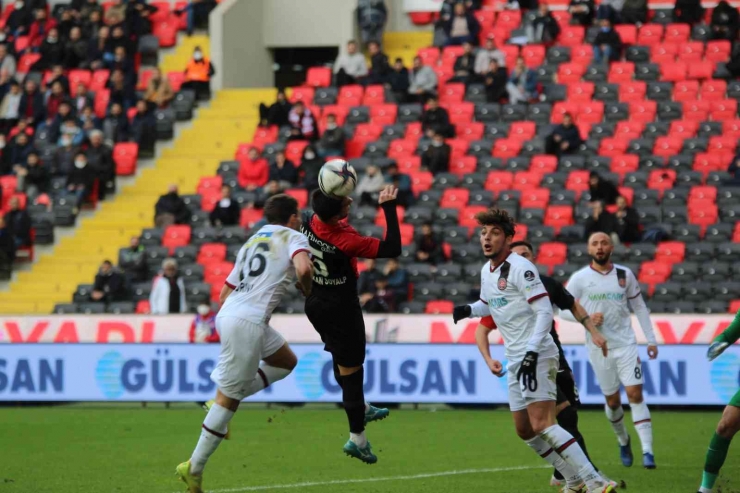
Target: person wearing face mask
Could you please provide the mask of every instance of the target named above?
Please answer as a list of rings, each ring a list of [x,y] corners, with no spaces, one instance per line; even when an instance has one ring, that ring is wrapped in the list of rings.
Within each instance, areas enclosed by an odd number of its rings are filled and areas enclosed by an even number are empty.
[[[163,108],[167,107],[174,97],[175,94],[168,78],[163,76],[159,68],[155,68],[153,71],[152,76],[148,83],[144,98],[150,106],[150,109]]]
[[[203,100],[210,99],[210,79],[216,73],[213,65],[207,56],[205,56],[200,46],[196,46],[192,57],[184,71],[185,81],[180,88],[194,90],[198,99]]]
[[[98,273],[95,277],[93,288],[90,294],[91,301],[96,302],[112,302],[125,300],[128,293],[126,287],[125,277],[115,268],[110,260],[104,260],[102,263]]]
[[[220,338],[216,328],[216,314],[211,308],[211,306],[205,303],[200,303],[197,308],[197,313],[191,325],[189,335],[189,339],[191,343],[220,343]]]
[[[34,51],[39,48],[51,29],[57,27],[57,22],[53,19],[48,19],[46,9],[40,8],[34,11],[35,20],[30,26],[28,35],[29,37],[29,47]]]
[[[176,260],[172,258],[168,258],[163,261],[161,273],[154,280],[149,300],[150,304],[151,313],[157,315],[164,315],[172,313],[187,313],[188,309],[185,296],[185,287],[183,279],[178,274],[178,265]]]
[[[326,127],[320,139],[318,152],[320,156],[325,158],[331,156],[342,156],[345,151],[345,143],[346,137],[343,129],[337,123],[335,114],[328,114],[326,117]]]
[[[67,176],[71,171],[74,166],[74,161],[77,150],[73,145],[71,136],[65,135],[60,138],[59,144],[54,152],[53,167],[53,173],[57,176]]]
[[[64,46],[60,40],[57,28],[55,27],[48,30],[48,33],[40,46],[39,51],[41,57],[32,67],[30,71],[43,72],[54,65],[62,65],[66,56]]]
[[[0,105],[0,132],[5,133],[16,125],[19,119],[19,110],[22,94],[20,86],[16,81],[11,81],[9,92],[4,96]]]
[[[318,187],[318,177],[320,170],[324,163],[324,160],[319,157],[313,145],[308,145],[304,150],[302,159],[298,170],[302,177],[302,186],[310,192]]]
[[[602,19],[600,22],[600,30],[593,42],[593,60],[594,64],[609,63],[612,61],[618,61],[621,57],[622,42],[619,33],[613,29],[609,19]]]
[[[238,203],[231,197],[231,188],[225,184],[221,190],[221,198],[209,215],[210,222],[213,227],[228,226],[235,226],[239,224],[241,210]]]
[[[433,174],[444,173],[449,172],[449,165],[451,154],[451,147],[445,143],[443,134],[436,133],[433,138],[431,144],[422,155],[421,163],[423,168],[425,168]]]
[[[74,196],[76,200],[76,207],[79,208],[84,200],[92,189],[95,178],[95,171],[89,166],[84,152],[78,151],[75,156],[74,165],[68,175],[65,189],[68,195]]]

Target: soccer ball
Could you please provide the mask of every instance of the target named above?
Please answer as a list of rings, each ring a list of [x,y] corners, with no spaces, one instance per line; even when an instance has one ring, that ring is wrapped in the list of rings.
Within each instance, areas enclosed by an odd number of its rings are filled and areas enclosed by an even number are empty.
[[[320,170],[318,180],[321,191],[327,196],[334,198],[340,198],[348,196],[354,191],[357,183],[357,174],[353,167],[346,161],[342,159],[332,159],[324,164]]]

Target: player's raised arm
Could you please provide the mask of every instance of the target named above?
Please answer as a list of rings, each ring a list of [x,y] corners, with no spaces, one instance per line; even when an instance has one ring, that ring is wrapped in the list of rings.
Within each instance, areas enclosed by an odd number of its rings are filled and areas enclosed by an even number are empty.
[[[650,317],[649,311],[641,294],[640,287],[633,273],[629,269],[627,272],[627,291],[628,303],[637,318],[645,336],[648,342],[648,355],[650,359],[655,359],[658,355],[658,350],[657,341]]]
[[[380,242],[377,253],[376,258],[394,258],[401,255],[401,239],[399,223],[397,215],[396,202],[398,189],[391,185],[384,188],[380,193],[378,202],[384,212],[387,225],[385,239]]]

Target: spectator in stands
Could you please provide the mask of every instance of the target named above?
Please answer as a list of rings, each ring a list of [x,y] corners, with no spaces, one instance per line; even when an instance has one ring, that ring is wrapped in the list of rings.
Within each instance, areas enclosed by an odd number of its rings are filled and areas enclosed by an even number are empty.
[[[536,16],[532,20],[525,28],[527,35],[528,42],[534,44],[541,44],[550,45],[554,43],[560,32],[560,28],[557,22],[550,12],[547,3],[540,3],[538,9]]]
[[[282,191],[278,182],[272,181],[273,182],[268,182],[266,186],[260,191],[254,204],[256,208],[263,208],[268,199],[273,196],[282,193]],[[264,218],[253,226],[253,230],[257,231],[256,230],[263,225]]]
[[[563,122],[553,130],[553,131],[546,139],[546,153],[558,156],[573,154],[578,150],[582,142],[579,129],[573,123],[572,115],[566,112],[563,116]]]
[[[28,154],[34,150],[33,146],[28,136],[24,131],[18,134],[10,141],[10,145],[3,149],[3,160],[13,168],[16,166],[26,162]]]
[[[30,79],[25,82],[25,89],[19,104],[19,117],[32,125],[36,125],[45,119],[45,110],[44,99],[35,81]]]
[[[123,71],[119,69],[116,69],[111,72],[107,86],[110,91],[109,105],[119,104],[125,111],[134,106],[136,99],[135,86],[128,82]]]
[[[607,211],[602,201],[595,201],[590,204],[592,214],[586,221],[584,239],[586,239],[592,234],[598,232],[602,232],[614,237],[616,237],[617,223],[615,215]]]
[[[10,230],[17,248],[26,247],[32,245],[31,232],[31,219],[28,213],[20,207],[20,201],[18,197],[14,196],[9,199],[9,209],[5,216],[5,225]]]
[[[608,63],[612,61],[617,61],[621,58],[622,42],[619,33],[613,29],[610,19],[602,19],[600,22],[600,30],[593,43],[593,61],[597,64],[604,62]]]
[[[302,186],[310,192],[317,188],[318,188],[318,178],[320,170],[325,161],[319,155],[314,146],[310,144],[304,148],[301,162],[298,170],[302,177]]]
[[[174,12],[179,15],[183,13],[187,13],[187,30],[188,36],[191,36],[197,26],[207,22],[209,14],[216,4],[213,0],[189,0],[186,6]]]
[[[166,194],[161,196],[155,206],[155,218],[154,216],[155,227],[162,228],[175,224],[189,224],[191,213],[184,201],[179,195],[177,185],[170,185]]]
[[[734,158],[731,162],[727,170],[727,171],[730,176],[725,182],[724,185],[736,186],[740,186],[740,151]]]
[[[55,176],[67,176],[71,171],[74,165],[75,156],[78,150],[73,144],[71,136],[65,136],[64,138],[60,139],[59,144],[54,152],[52,171]],[[88,157],[88,163],[91,163],[90,159]],[[97,167],[92,164],[90,165],[94,168]]]
[[[127,6],[128,8],[127,16],[128,22],[128,30],[137,39],[152,33],[152,25],[151,16],[159,10],[156,6],[147,4],[144,2],[129,2]]]
[[[726,63],[726,67],[732,78],[740,78],[740,45],[737,43],[735,43],[732,50],[729,62]]]
[[[40,46],[39,51],[41,57],[31,68],[32,71],[41,72],[47,70],[54,65],[63,64],[66,56],[63,43],[59,40],[59,34],[57,28],[51,28]]]
[[[59,129],[59,144],[62,144],[62,137],[68,136],[72,141],[72,145],[79,146],[85,141],[85,135],[81,128],[77,126],[75,119],[68,115],[63,119]]]
[[[102,129],[106,143],[111,146],[115,145],[117,143],[128,141],[129,129],[129,124],[128,119],[124,111],[123,106],[119,103],[113,103],[108,114],[103,121],[102,125]]]
[[[280,127],[289,125],[288,117],[292,106],[290,102],[288,101],[284,90],[280,88],[277,92],[276,102],[268,107],[264,103],[260,103],[259,109],[260,117],[260,125],[265,126],[276,125]]]
[[[413,61],[413,67],[409,74],[409,88],[408,92],[409,96],[408,100],[411,102],[423,103],[430,98],[435,98],[438,84],[437,75],[431,67],[423,64],[420,57],[416,56]]]
[[[309,108],[308,109],[302,101],[297,101],[291,109],[288,115],[288,120],[291,127],[291,133],[290,140],[314,140],[317,136],[317,126],[315,117]]]
[[[212,226],[216,227],[225,226],[234,226],[239,224],[241,210],[238,203],[231,196],[231,188],[225,184],[221,189],[221,198],[209,215],[209,218]]]
[[[5,28],[6,34],[16,38],[27,33],[31,23],[33,22],[32,9],[27,3],[22,0],[14,2],[14,9],[9,15],[6,21]]]
[[[59,29],[60,38],[63,40],[68,40],[72,29],[77,26],[78,22],[73,16],[71,10],[65,6],[59,13],[58,16],[57,28]]]
[[[345,143],[346,137],[343,128],[338,125],[336,120],[336,116],[330,113],[326,117],[326,128],[320,139],[318,146],[318,153],[321,157],[342,156],[345,151]]]
[[[130,239],[130,243],[129,247],[120,250],[118,265],[123,270],[125,275],[129,282],[133,282],[144,281],[147,276],[147,267],[145,249],[140,243],[140,238],[135,236]]]
[[[673,21],[677,23],[687,23],[692,25],[702,21],[704,9],[701,4],[701,0],[677,0],[674,6],[673,15]]]
[[[125,300],[128,293],[125,278],[113,265],[110,260],[104,260],[95,278],[93,288],[90,294],[91,301],[98,302],[112,302]]]
[[[35,51],[35,50],[40,48],[45,38],[49,34],[49,30],[57,26],[57,21],[53,19],[48,19],[46,9],[44,8],[39,8],[34,11],[35,20],[30,26],[28,35],[29,39],[29,48]]]
[[[72,8],[79,7],[79,17],[84,19],[90,17],[95,11],[99,14],[103,14],[103,9],[101,5],[99,5],[98,0],[83,0],[82,2],[72,1]]]
[[[178,273],[178,265],[176,260],[172,258],[168,258],[163,261],[162,266],[162,270],[158,276],[154,278],[152,289],[149,300],[151,313],[157,315],[164,315],[172,313],[187,313],[187,307],[184,282]]]
[[[725,0],[720,0],[712,12],[711,21],[712,39],[719,40],[727,40],[733,42],[737,39],[738,29],[740,22],[740,15],[737,8],[732,6]]]
[[[368,75],[368,67],[364,55],[358,51],[357,44],[354,40],[350,40],[347,44],[346,53],[340,53],[335,61],[333,70],[335,75],[335,84],[340,87],[346,85],[359,83],[362,79]]]
[[[364,262],[365,268],[359,275],[357,284],[358,292],[361,304],[364,304],[367,300],[371,299],[375,289],[375,281],[381,274],[377,268],[376,259],[366,259]]]
[[[0,103],[0,133],[6,134],[10,129],[16,125],[19,119],[19,112],[21,100],[23,95],[19,84],[14,80],[10,82],[9,90],[2,99],[2,103]]]
[[[484,80],[486,92],[486,101],[490,103],[500,103],[503,98],[507,96],[507,92],[508,74],[505,66],[501,66],[496,59],[491,59],[487,73],[484,74]]]
[[[480,26],[474,15],[468,11],[463,3],[456,3],[454,7],[454,12],[450,19],[443,24],[443,28],[447,37],[446,46],[460,45],[466,42],[477,45],[478,41],[478,34],[480,30]]]
[[[16,60],[14,56],[8,52],[8,46],[5,44],[0,44],[0,72],[2,75],[12,81],[16,73],[17,67]]]
[[[275,155],[275,161],[270,165],[269,172],[269,177],[268,182],[276,182],[283,191],[287,189],[292,188],[298,183],[298,172],[295,166],[291,161],[287,160],[284,151],[278,151]]]
[[[595,5],[594,0],[571,0],[568,8],[571,18],[571,23],[589,28],[592,25],[595,13]]]
[[[101,26],[97,31],[97,35],[89,40],[87,58],[82,68],[89,68],[92,70],[96,70],[104,68],[106,61],[113,60],[113,56],[112,46],[110,42],[110,28],[107,26]]]
[[[102,127],[102,122],[98,119],[93,110],[92,106],[85,106],[79,113],[78,119],[82,125],[82,130],[88,134],[94,130],[100,130]]]
[[[382,40],[384,28],[387,20],[387,8],[383,0],[358,0],[357,13],[357,24],[360,30],[360,33],[363,45],[373,41],[380,43]]]
[[[59,106],[61,103],[67,100],[67,93],[65,93],[62,84],[58,82],[51,85],[51,94],[48,96],[46,104],[46,114],[47,118],[54,118],[57,114]]]
[[[48,88],[52,85],[57,82],[61,83],[65,93],[70,93],[70,86],[68,77],[65,74],[65,70],[63,65],[60,63],[52,65],[51,69],[51,73],[48,77],[45,84]]]
[[[434,174],[444,173],[449,172],[449,165],[451,154],[451,147],[445,143],[444,136],[440,133],[436,133],[434,136],[430,145],[422,155],[421,161],[422,167]]]
[[[383,273],[387,280],[388,286],[393,292],[395,299],[394,301],[396,305],[408,300],[409,282],[408,272],[403,268],[399,266],[398,258],[390,258],[387,262]]]
[[[402,58],[396,58],[393,68],[389,76],[388,83],[393,94],[396,103],[405,103],[409,90],[410,83],[409,70],[404,66]]]
[[[263,187],[268,183],[269,173],[269,167],[266,159],[262,158],[257,148],[253,147],[249,149],[247,159],[241,159],[237,178],[239,185],[249,191],[254,191]]]
[[[447,82],[468,84],[475,81],[475,71],[475,56],[472,51],[472,46],[468,41],[463,44],[463,54],[458,57],[457,58],[453,67],[454,76]]]
[[[88,52],[88,42],[82,38],[82,30],[76,26],[70,30],[69,37],[65,44],[65,51],[66,55],[64,61],[64,66],[70,69],[75,69],[80,67],[85,62]]]
[[[196,315],[191,325],[189,333],[189,339],[190,343],[220,343],[220,337],[216,327],[216,313],[212,310],[210,305],[206,303],[202,303],[198,305]]]
[[[432,223],[428,222],[422,225],[421,232],[416,241],[416,260],[434,265],[442,263],[446,260],[444,252],[442,239],[433,230]]]
[[[599,21],[604,20],[609,20],[612,25],[620,22],[621,18],[620,18],[622,9],[624,4],[624,0],[602,0],[597,8],[596,16]]]
[[[368,75],[363,81],[364,85],[379,84],[385,84],[388,80],[391,70],[388,57],[385,53],[381,51],[380,45],[376,41],[371,41],[368,45],[368,52],[369,50],[371,64]]]
[[[100,184],[99,191],[101,200],[104,198],[107,192],[114,192],[116,187],[115,163],[113,159],[113,152],[111,147],[104,143],[104,135],[102,131],[96,129],[89,133],[89,139],[90,143],[85,152],[89,164],[95,171]]]
[[[87,158],[84,152],[78,151],[75,156],[74,165],[67,176],[65,191],[69,195],[74,196],[76,201],[76,207],[79,208],[87,196],[91,193],[96,177],[95,171],[88,163]]]
[[[411,180],[407,174],[401,173],[400,174],[398,166],[395,162],[391,162],[386,168],[384,174],[386,183],[394,185],[398,189],[397,200],[398,204],[404,207],[408,207],[413,204],[414,198]]]
[[[15,171],[18,178],[18,189],[26,194],[29,200],[33,201],[39,194],[47,193],[49,189],[50,177],[49,171],[45,165],[41,162],[36,152],[30,152],[27,158],[26,167],[18,166]]]
[[[12,267],[16,253],[16,246],[11,231],[6,227],[4,218],[0,215],[0,279],[6,280],[10,279]]]
[[[495,60],[500,67],[506,67],[506,57],[503,51],[499,50],[496,46],[493,35],[489,35],[486,39],[485,46],[477,51],[476,55],[474,69],[475,73],[484,78],[489,71],[491,61]]]
[[[439,133],[445,136],[450,137],[454,136],[454,128],[450,123],[449,115],[446,109],[439,106],[439,100],[435,97],[430,97],[428,103],[421,116],[422,130],[426,136],[432,138],[435,134]]]
[[[123,23],[126,19],[126,15],[127,11],[126,6],[124,0],[112,0],[112,5],[109,6],[107,10],[105,10],[104,17],[106,24],[113,26]]]
[[[163,76],[159,68],[155,68],[153,71],[152,76],[148,83],[144,98],[150,106],[150,109],[163,108],[167,107],[174,98],[175,97],[175,93],[168,78]]]
[[[88,106],[92,108],[94,104],[94,98],[92,94],[84,83],[81,82],[77,84],[75,91],[75,95],[72,102],[75,112],[79,114],[82,113],[84,108]]]
[[[367,205],[372,206],[377,204],[379,193],[386,187],[386,183],[382,173],[378,166],[374,165],[368,166],[364,175],[359,180],[355,192],[355,196],[359,198],[360,205]]]
[[[640,241],[640,228],[639,217],[635,209],[629,206],[625,197],[621,195],[616,198],[617,211],[614,213],[616,220],[616,233],[622,243],[628,243]]]
[[[538,97],[538,88],[536,74],[534,70],[527,68],[522,57],[518,57],[515,66],[510,75],[506,88],[509,95],[509,99],[511,104],[525,103]]]
[[[363,298],[361,296],[360,301],[364,311],[368,313],[390,313],[396,311],[396,300],[398,296],[396,292],[388,285],[388,278],[381,274],[375,280],[374,291],[370,297],[366,299],[364,305],[362,302]]]
[[[88,40],[93,40],[98,34],[101,28],[105,26],[102,19],[102,8],[99,10],[93,10],[87,15],[81,15],[82,21],[82,38]],[[91,2],[82,8],[85,9],[89,5],[93,5]],[[94,6],[100,8],[96,3]]]
[[[210,79],[215,74],[215,70],[208,57],[205,56],[200,46],[196,46],[191,59],[188,63],[184,72],[186,81],[182,84],[181,89],[189,89],[195,91],[198,99],[210,99]]]
[[[134,78],[133,83],[135,84],[137,75],[133,58],[129,54],[135,53],[136,49],[131,38],[127,36],[122,25],[118,25],[111,28],[111,34],[108,41],[110,48],[105,51],[113,53],[113,57],[106,56],[106,66],[109,70],[122,69],[127,77]]]
[[[142,99],[137,102],[136,107],[136,112],[129,126],[129,140],[138,144],[141,151],[145,151],[151,154],[154,153],[156,141],[156,120],[154,114],[148,106],[147,102]]]
[[[647,0],[625,0],[621,13],[621,22],[627,24],[641,25],[647,22],[648,10],[648,4]]]
[[[599,201],[606,205],[614,205],[618,196],[620,195],[616,186],[609,181],[602,178],[597,171],[591,171],[589,178],[589,191],[592,202]]]

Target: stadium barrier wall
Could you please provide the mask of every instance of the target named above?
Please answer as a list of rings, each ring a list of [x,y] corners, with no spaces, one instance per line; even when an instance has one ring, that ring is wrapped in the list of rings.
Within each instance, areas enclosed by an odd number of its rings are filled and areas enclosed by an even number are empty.
[[[23,344],[0,346],[0,401],[143,401],[188,402],[209,400],[214,394],[216,385],[209,379],[219,352],[218,345],[160,344]],[[365,386],[367,399],[372,402],[486,404],[503,404],[507,402],[507,377],[498,378],[491,374],[474,345],[372,344],[368,346],[365,368]],[[740,348],[734,347],[712,364],[705,359],[706,345],[664,347],[658,360],[649,362],[644,347],[640,349],[647,400],[652,404],[677,405],[724,405],[738,389],[740,372]],[[299,344],[292,347],[300,361],[294,372],[284,380],[246,400],[252,402],[341,402],[341,390],[334,379],[331,359],[320,344]],[[601,404],[603,399],[583,346],[566,346],[565,350],[572,367],[583,404]],[[494,358],[505,360],[502,346],[494,346],[491,351]]]
[[[18,316],[0,317],[0,346],[5,343],[174,343],[188,342],[189,330],[193,319],[193,315],[150,316],[132,315],[50,315],[46,316]],[[428,343],[445,343],[474,344],[478,320],[468,320],[453,324],[450,315],[365,315],[367,341],[371,342]],[[658,341],[662,344],[707,344],[733,320],[732,315],[676,315],[654,314],[651,317]],[[291,343],[320,343],[320,338],[304,315],[274,315],[269,323]],[[582,326],[576,323],[558,320],[557,325],[561,340],[566,344],[582,344],[585,340],[585,332]],[[489,338],[492,344],[502,344],[498,331],[492,331]],[[640,329],[635,329],[639,343],[645,343],[645,339]],[[637,321],[633,316],[632,327],[640,327]]]

